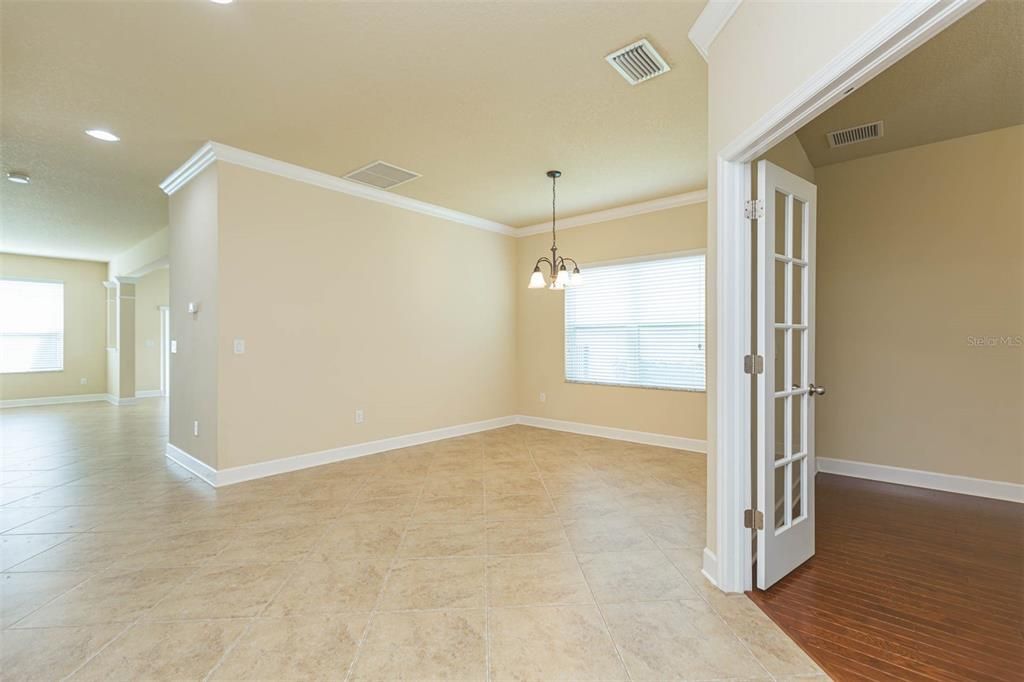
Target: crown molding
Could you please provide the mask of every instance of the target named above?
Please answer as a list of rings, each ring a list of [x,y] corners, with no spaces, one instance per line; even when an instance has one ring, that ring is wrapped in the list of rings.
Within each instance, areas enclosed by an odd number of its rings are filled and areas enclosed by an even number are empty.
[[[183,164],[164,179],[159,185],[160,189],[168,196],[172,195],[216,160],[214,143],[208,141]]]
[[[203,170],[215,161],[224,162],[283,177],[319,187],[466,225],[475,228],[511,236],[516,235],[516,230],[504,224],[407,197],[325,173],[210,141],[205,144],[187,161],[160,184],[160,188],[168,195],[172,195]]]
[[[544,223],[522,228],[514,228],[504,224],[407,197],[307,168],[218,143],[209,141],[182,165],[168,176],[159,186],[170,197],[215,161],[229,163],[358,197],[462,224],[479,229],[519,238],[547,232],[551,224]],[[706,189],[580,215],[558,221],[558,229],[566,229],[649,213],[706,201]]]
[[[731,18],[743,0],[709,0],[689,31],[688,36],[691,41],[703,58],[707,62],[710,48],[714,40]]]
[[[575,216],[559,220],[556,227],[561,230],[645,214],[693,204],[707,202],[707,190],[698,190],[691,192],[673,195],[657,199]],[[551,228],[551,223],[540,223],[535,225],[521,228],[515,230],[514,237],[524,237],[549,232]]]

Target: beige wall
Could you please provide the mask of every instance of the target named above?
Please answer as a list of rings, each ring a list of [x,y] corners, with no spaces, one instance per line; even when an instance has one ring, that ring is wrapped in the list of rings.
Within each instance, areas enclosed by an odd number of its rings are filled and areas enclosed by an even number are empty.
[[[59,372],[40,372],[0,375],[0,399],[5,400],[101,393],[106,393],[106,293],[103,285],[107,272],[107,264],[97,262],[26,256],[0,253],[0,277],[59,280],[64,281],[64,370]],[[88,382],[81,384],[82,377]]]
[[[217,467],[217,433],[218,265],[217,170],[220,164],[213,164],[171,197],[169,203],[169,249],[173,270],[170,274],[170,315],[171,337],[177,344],[177,352],[171,355],[169,442],[211,466]],[[199,313],[194,316],[186,312],[189,301],[200,305]],[[200,421],[199,437],[193,435],[193,421]],[[267,277],[273,276],[273,266],[267,265]]]
[[[706,406],[705,393],[565,383],[564,371],[564,293],[525,289],[527,280],[537,258],[549,252],[551,237],[546,233],[518,240],[518,261],[514,285],[518,294],[518,405],[520,414],[699,439],[705,439]],[[576,259],[584,270],[589,263],[703,248],[706,236],[706,206],[702,203],[561,231],[559,235],[559,253]],[[546,393],[546,403],[539,402],[540,392]]]
[[[140,278],[136,284],[135,318],[136,322],[135,335],[135,371],[136,392],[160,390],[161,349],[160,345],[161,321],[160,306],[169,305],[169,268],[160,268]]]
[[[137,271],[141,271],[157,262],[166,261],[169,253],[169,228],[164,228],[144,239],[131,248],[111,259],[108,270],[110,280],[119,275],[132,275]]]
[[[811,163],[802,144],[795,134],[784,139],[767,152],[762,158],[810,182],[815,182],[816,176],[815,168]],[[756,188],[756,171],[753,176]]]
[[[817,455],[1016,483],[1024,481],[1024,346],[971,344],[971,337],[1024,336],[1024,126],[1019,126],[818,168],[817,378],[830,392],[817,405]]]
[[[516,245],[512,238],[232,165],[218,163],[217,296],[219,324],[215,351],[218,377],[218,468],[226,468],[448,426],[512,415],[515,411]],[[175,250],[177,224],[172,210],[172,306],[182,307],[184,299],[175,297],[182,262],[195,257]],[[176,398],[177,382],[172,381],[172,433],[176,414],[191,428],[191,418]],[[235,338],[246,339],[246,354],[236,356],[231,348]],[[354,424],[354,410],[364,409],[365,423]],[[172,207],[191,198],[173,196]]]
[[[717,468],[715,434],[717,389],[715,385],[717,305],[716,292],[717,214],[716,210],[718,161],[719,152],[872,27],[898,4],[895,0],[874,2],[773,2],[765,0],[749,0],[742,3],[711,45],[708,61],[708,268],[707,362],[708,382],[708,477],[708,549],[717,551]]]

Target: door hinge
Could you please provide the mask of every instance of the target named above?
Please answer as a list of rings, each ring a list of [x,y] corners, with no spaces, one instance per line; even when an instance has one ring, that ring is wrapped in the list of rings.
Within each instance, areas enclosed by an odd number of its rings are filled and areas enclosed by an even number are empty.
[[[744,512],[744,527],[748,529],[763,530],[764,526],[764,515],[760,510],[746,509]]]
[[[749,200],[745,201],[744,210],[745,219],[752,220],[757,219],[759,220],[764,218],[765,207],[763,199],[758,199],[754,200]]]
[[[744,372],[747,374],[761,374],[764,370],[764,358],[760,355],[744,355]]]

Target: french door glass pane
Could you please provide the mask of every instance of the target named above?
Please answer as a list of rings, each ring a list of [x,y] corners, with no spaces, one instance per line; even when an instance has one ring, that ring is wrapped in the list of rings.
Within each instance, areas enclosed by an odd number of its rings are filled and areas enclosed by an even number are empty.
[[[775,253],[781,255],[789,255],[787,248],[787,222],[786,218],[787,200],[787,195],[776,190],[775,199],[775,205],[774,209],[775,213]]]
[[[806,203],[794,198],[793,205],[793,231],[792,256],[796,259],[805,259],[805,236],[804,212],[806,207]]]
[[[787,308],[786,303],[786,278],[787,264],[782,261],[776,260],[774,265],[775,287],[774,305],[775,311],[774,317],[776,323],[784,323],[788,321],[786,315]]]
[[[791,289],[792,295],[791,299],[792,311],[792,315],[791,319],[793,324],[804,324],[806,321],[804,312],[803,297],[806,287],[807,268],[795,264],[791,266],[792,270],[792,284]]]
[[[774,422],[774,437],[775,461],[782,459],[786,456],[785,449],[785,443],[786,433],[785,429],[786,421],[786,402],[789,398],[784,397],[775,399]]]

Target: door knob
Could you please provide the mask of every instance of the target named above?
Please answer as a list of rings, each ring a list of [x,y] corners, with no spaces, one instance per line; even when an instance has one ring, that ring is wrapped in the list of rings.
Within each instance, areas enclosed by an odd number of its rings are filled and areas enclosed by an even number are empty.
[[[821,396],[826,394],[826,388],[823,386],[815,386],[812,382],[809,386],[809,394]]]

